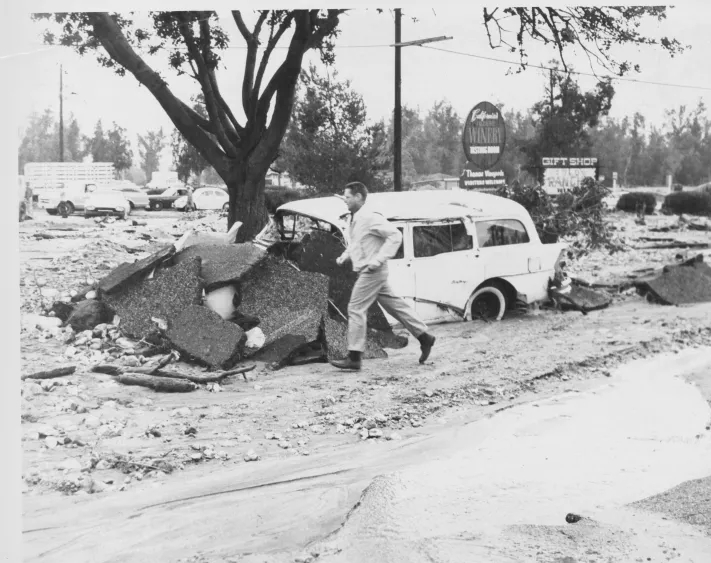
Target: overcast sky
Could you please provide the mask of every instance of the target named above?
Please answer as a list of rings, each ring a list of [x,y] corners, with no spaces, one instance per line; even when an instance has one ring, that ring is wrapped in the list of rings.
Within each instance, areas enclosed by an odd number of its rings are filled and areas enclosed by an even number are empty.
[[[482,21],[481,4],[441,2],[419,4],[403,10],[402,41],[440,36],[452,36],[452,40],[432,44],[430,48],[413,46],[402,49],[402,104],[426,110],[440,99],[447,99],[462,117],[478,102],[486,100],[524,111],[543,96],[544,72],[534,68],[515,74],[517,56],[502,49],[492,50],[488,45]],[[65,48],[48,48],[41,43],[42,24],[34,23],[25,13],[12,28],[13,42],[4,44],[1,61],[5,76],[13,76],[12,89],[16,128],[21,129],[31,113],[49,107],[58,111],[60,63],[64,68],[65,115],[75,114],[84,133],[90,132],[99,117],[107,127],[114,121],[129,130],[132,136],[161,126],[169,133],[173,126],[156,101],[130,74],[122,79],[101,66],[90,55],[82,58]],[[661,24],[651,23],[646,27],[651,35],[670,35],[691,46],[689,50],[674,58],[655,47],[615,51],[621,56],[625,55],[641,65],[643,72],[629,76],[638,80],[677,85],[671,86],[615,81],[616,92],[611,115],[619,118],[639,111],[652,123],[662,125],[665,110],[681,105],[694,106],[701,100],[711,108],[711,2],[685,1],[669,11],[668,19]],[[341,33],[337,41],[335,70],[363,96],[370,119],[389,119],[393,107],[394,71],[394,17],[390,8],[379,14],[371,8],[354,10],[341,18]],[[224,68],[219,73],[223,94],[239,109],[239,87],[243,70],[244,48],[231,19],[223,18],[225,28],[234,38],[233,47],[223,55]],[[175,93],[186,101],[197,91],[190,78],[175,79],[166,68],[164,59],[156,58],[149,63],[164,73]],[[529,63],[546,65],[555,54],[550,48],[531,43],[529,49]],[[140,7],[183,9],[189,7],[175,2],[165,3],[143,2]],[[577,71],[591,72],[587,59],[570,57]],[[596,78],[581,76],[578,81],[583,89],[592,88]],[[78,3],[59,2],[62,10],[88,8]],[[33,11],[48,10],[46,3],[36,2],[30,6]],[[491,61],[467,55],[506,59],[515,64]],[[318,56],[312,53],[308,59],[317,62]],[[93,9],[99,9],[100,3],[92,2]],[[461,53],[443,52],[433,48]]]

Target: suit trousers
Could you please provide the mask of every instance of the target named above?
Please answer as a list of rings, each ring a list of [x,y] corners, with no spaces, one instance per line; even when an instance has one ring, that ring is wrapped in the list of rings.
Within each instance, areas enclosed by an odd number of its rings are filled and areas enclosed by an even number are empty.
[[[367,326],[367,312],[371,305],[377,301],[387,313],[401,323],[416,338],[427,331],[427,326],[419,317],[414,310],[405,300],[394,293],[388,282],[388,272],[387,263],[373,272],[360,272],[354,285],[348,307],[348,350],[362,352],[366,349]]]

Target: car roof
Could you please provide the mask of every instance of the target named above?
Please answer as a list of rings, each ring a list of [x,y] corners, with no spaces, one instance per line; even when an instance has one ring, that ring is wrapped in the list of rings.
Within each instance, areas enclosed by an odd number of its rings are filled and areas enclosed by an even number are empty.
[[[484,193],[461,190],[423,190],[421,191],[389,192],[373,193],[369,194],[364,208],[380,213],[390,220],[441,220],[467,216],[478,217],[497,216],[503,214],[526,215],[525,208],[512,200]],[[306,215],[335,224],[348,210],[342,198],[337,196],[297,200],[278,207],[278,212],[290,212]]]

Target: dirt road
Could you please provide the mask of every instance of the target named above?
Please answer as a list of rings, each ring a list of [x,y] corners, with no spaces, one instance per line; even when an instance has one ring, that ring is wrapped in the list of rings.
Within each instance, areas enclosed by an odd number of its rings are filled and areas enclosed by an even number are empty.
[[[277,550],[290,561],[307,540],[322,540],[325,532],[335,530],[374,476],[406,466],[417,467],[440,453],[473,452],[465,423],[485,417],[495,420],[538,398],[615,381],[614,368],[624,362],[661,352],[674,353],[711,344],[711,303],[680,308],[654,305],[633,294],[619,294],[610,308],[584,315],[549,310],[514,313],[498,323],[456,323],[434,327],[439,342],[429,363],[420,367],[414,342],[403,350],[389,350],[389,359],[369,361],[360,374],[345,374],[321,363],[273,372],[260,365],[247,380],[229,379],[218,394],[203,389],[187,395],[167,395],[117,384],[110,377],[87,373],[88,363],[80,365],[76,374],[45,390],[35,383],[23,382],[22,412],[25,531],[29,559],[89,561],[175,560],[208,550],[219,562]],[[62,291],[104,274],[113,263],[141,256],[137,252],[179,237],[189,222],[175,216],[145,214],[146,227],[117,222],[103,227],[80,219],[38,221],[21,226],[23,310],[35,310],[43,299],[41,286]],[[626,271],[674,262],[680,250],[632,250],[614,255],[596,253],[573,265],[575,274],[597,282],[619,277]],[[22,340],[23,373],[45,368],[62,358],[66,344],[26,332]],[[623,215],[612,218],[633,247],[635,238],[651,234]],[[190,223],[219,230],[221,220],[208,217]],[[680,238],[711,241],[709,233],[679,233]],[[200,526],[189,534],[178,522]],[[250,449],[259,461],[243,461]],[[144,536],[127,542],[138,528]],[[37,238],[40,232],[54,234],[56,238]],[[53,231],[56,225],[77,231]],[[100,530],[101,544],[92,543]]]

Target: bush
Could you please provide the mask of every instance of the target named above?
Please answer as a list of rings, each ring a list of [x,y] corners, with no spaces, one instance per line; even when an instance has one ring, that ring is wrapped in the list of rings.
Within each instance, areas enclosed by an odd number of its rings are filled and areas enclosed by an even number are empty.
[[[627,212],[636,212],[639,205],[644,205],[644,210],[645,214],[649,214],[653,213],[656,207],[656,195],[651,192],[634,192],[624,194],[619,198],[616,207],[619,210]]]
[[[542,243],[556,243],[561,237],[576,237],[576,241],[571,244],[581,250],[602,246],[609,247],[611,243],[611,237],[604,220],[604,205],[602,200],[609,195],[610,190],[591,178],[585,178],[579,186],[566,193],[553,196],[547,194],[541,186],[526,186],[515,182],[510,186],[499,188],[495,195],[509,198],[520,204],[530,213]]]
[[[688,191],[686,192],[674,192],[666,196],[663,206],[664,210],[672,214],[711,215],[711,193],[696,191]]]
[[[290,189],[281,187],[275,188],[267,187],[269,188],[265,188],[265,205],[269,213],[270,214],[274,214],[279,206],[289,202],[310,197],[309,194],[299,190]]]

